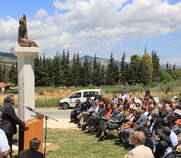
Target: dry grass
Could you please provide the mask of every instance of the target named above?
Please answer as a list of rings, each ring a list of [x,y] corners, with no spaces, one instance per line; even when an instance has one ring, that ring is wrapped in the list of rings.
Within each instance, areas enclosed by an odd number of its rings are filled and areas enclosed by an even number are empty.
[[[39,92],[35,93],[35,100],[45,100],[54,99],[58,99],[65,98],[69,96],[74,92],[76,91],[70,90],[63,90],[59,89],[61,90],[47,89],[45,88],[43,89]],[[3,101],[4,99],[7,95],[8,94],[4,94],[0,93],[0,105],[3,105]],[[13,95],[15,96],[15,104],[18,104],[18,94]]]
[[[52,88],[53,89],[44,88],[39,92],[35,93],[35,99],[37,100],[41,100],[58,99],[65,98],[69,96],[77,90],[66,90],[68,89],[64,90],[60,89],[57,90]],[[165,97],[177,95],[178,97],[180,92],[175,92],[175,91],[173,92],[169,92],[168,95],[167,95],[162,92],[159,93],[160,98]],[[145,95],[145,92],[134,92],[136,93],[132,94],[138,98]],[[104,97],[111,99],[112,99],[113,94],[112,92],[108,92],[110,93],[104,93]],[[3,99],[8,95],[6,94],[2,94],[1,92],[0,97],[0,105],[3,105]],[[18,104],[18,96],[17,94],[13,95],[15,96],[15,103]],[[155,96],[158,94],[154,91],[151,91],[152,96],[156,97]],[[114,93],[115,94],[119,97],[120,93]]]

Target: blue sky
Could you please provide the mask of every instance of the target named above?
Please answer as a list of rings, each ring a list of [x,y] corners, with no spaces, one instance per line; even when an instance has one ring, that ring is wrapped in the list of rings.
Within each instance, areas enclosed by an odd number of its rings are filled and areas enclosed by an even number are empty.
[[[81,56],[86,55],[95,55],[109,58],[110,53],[113,52],[115,59],[121,59],[123,52],[126,52],[127,60],[134,54],[143,55],[146,46],[149,54],[154,49],[160,57],[161,63],[167,63],[181,65],[181,0],[47,0],[33,0],[29,1],[19,0],[7,0],[1,2],[0,9],[0,33],[0,51],[9,53],[10,47],[17,45],[18,23],[19,18],[24,14],[26,14],[28,21],[28,29],[29,39],[35,40],[42,49],[42,53],[44,53],[48,56],[53,57],[58,50],[60,52],[64,49],[69,49],[72,56],[75,51],[79,51]]]

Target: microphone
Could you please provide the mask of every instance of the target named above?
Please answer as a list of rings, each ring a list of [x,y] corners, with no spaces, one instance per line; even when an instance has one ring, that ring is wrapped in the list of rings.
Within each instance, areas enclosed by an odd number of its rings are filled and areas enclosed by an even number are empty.
[[[33,110],[31,107],[25,106],[26,109],[30,111],[34,111]]]

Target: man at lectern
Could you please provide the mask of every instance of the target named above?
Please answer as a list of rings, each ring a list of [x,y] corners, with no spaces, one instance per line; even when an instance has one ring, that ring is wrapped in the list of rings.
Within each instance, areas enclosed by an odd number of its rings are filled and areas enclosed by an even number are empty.
[[[37,151],[39,147],[41,142],[40,141],[38,138],[33,138],[30,142],[29,146],[30,144],[30,149],[26,150],[20,152],[19,158],[45,158],[45,157],[42,152]]]
[[[13,135],[17,133],[17,129],[16,127],[17,123],[19,125],[26,130],[28,129],[28,128],[23,121],[20,120],[16,114],[14,110],[13,106],[15,103],[15,99],[13,95],[8,95],[4,100],[3,110],[2,119],[0,127],[5,133],[7,137],[9,145],[10,145],[10,146],[12,150],[12,143]],[[12,156],[12,151],[11,149],[10,156],[11,158]]]

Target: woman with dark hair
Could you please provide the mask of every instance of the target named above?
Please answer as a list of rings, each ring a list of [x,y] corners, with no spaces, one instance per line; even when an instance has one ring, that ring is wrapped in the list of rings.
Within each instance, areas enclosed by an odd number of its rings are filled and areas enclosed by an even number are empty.
[[[109,116],[110,115],[112,111],[112,107],[111,103],[108,103],[106,109],[106,114],[104,115]]]

